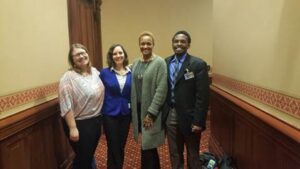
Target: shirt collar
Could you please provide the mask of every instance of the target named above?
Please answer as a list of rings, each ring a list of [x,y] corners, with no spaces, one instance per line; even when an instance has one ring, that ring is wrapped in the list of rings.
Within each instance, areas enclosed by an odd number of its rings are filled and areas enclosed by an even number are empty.
[[[127,74],[127,73],[132,71],[131,70],[127,65],[125,68],[126,73],[125,74]],[[113,67],[111,67],[110,70],[115,72],[116,73],[120,72]]]
[[[177,59],[178,59],[179,63],[183,63],[187,55],[187,53],[186,53],[180,57],[177,57],[175,54],[172,60],[170,61],[173,62]]]

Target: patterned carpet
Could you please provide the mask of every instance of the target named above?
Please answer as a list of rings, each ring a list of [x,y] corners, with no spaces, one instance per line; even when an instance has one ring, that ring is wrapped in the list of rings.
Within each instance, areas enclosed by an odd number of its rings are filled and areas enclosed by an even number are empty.
[[[124,169],[140,169],[140,146],[135,142],[133,138],[132,129],[130,129],[125,149],[125,154]],[[102,134],[96,151],[95,156],[97,163],[97,168],[100,169],[106,169],[106,157],[107,151],[105,135],[103,134]],[[161,168],[162,169],[171,169],[169,155],[167,140],[165,140],[165,145],[162,146],[158,148],[160,158]],[[207,123],[207,129],[206,131],[202,133],[201,143],[201,147],[199,152],[208,151],[208,142],[210,133],[210,129],[209,120]]]

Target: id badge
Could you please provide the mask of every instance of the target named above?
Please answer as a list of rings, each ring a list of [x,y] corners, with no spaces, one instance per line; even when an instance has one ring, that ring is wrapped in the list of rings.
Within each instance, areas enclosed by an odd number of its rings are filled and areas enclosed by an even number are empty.
[[[191,79],[194,78],[194,73],[192,72],[188,72],[184,74],[185,80]]]

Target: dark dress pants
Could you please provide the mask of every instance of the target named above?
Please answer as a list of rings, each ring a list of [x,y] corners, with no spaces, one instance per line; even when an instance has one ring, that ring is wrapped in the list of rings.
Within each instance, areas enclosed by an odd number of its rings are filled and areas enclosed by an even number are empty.
[[[120,115],[118,116],[104,116],[103,118],[103,122],[104,130],[106,137],[108,149],[107,150],[107,168],[110,169],[122,169],[124,160],[124,154],[126,142],[129,130],[130,120],[131,122],[131,116],[129,115]]]
[[[155,149],[141,150],[141,169],[160,169],[160,162],[158,153],[157,148],[153,148]]]
[[[84,120],[76,120],[76,125],[78,129],[79,133],[79,140],[78,142],[74,142],[69,140],[71,146],[75,154],[75,158],[73,161],[73,169],[95,169],[94,154],[97,147],[98,143],[101,133],[101,116],[97,116],[99,117],[96,117]],[[64,119],[63,121],[65,134],[69,139],[69,129]]]
[[[167,122],[167,136],[169,148],[170,157],[172,169],[184,169],[184,145],[186,146],[187,154],[187,165],[189,169],[197,169],[201,168],[201,164],[199,160],[199,150],[201,134],[197,134],[193,133],[188,135],[184,135],[180,130],[177,124],[171,123]]]

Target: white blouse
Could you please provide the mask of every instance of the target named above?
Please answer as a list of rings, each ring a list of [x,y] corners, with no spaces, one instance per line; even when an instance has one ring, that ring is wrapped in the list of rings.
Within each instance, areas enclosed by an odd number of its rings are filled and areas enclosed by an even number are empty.
[[[120,87],[120,92],[122,93],[123,90],[126,82],[128,72],[130,72],[130,69],[127,65],[125,68],[125,72],[123,74],[118,71],[112,67],[112,68],[110,69],[114,71]]]
[[[59,89],[59,101],[61,112],[62,117],[66,115],[69,111],[73,111],[76,120],[80,120],[92,118],[100,115],[100,111],[102,107],[104,98],[104,86],[102,82],[99,77],[99,73],[96,69],[92,67],[90,75],[84,76],[72,70],[66,72],[60,80]]]

